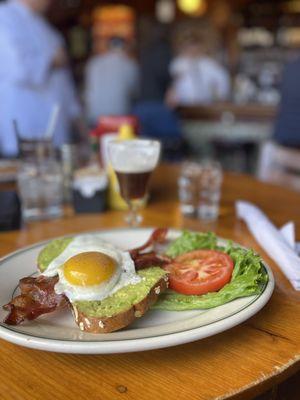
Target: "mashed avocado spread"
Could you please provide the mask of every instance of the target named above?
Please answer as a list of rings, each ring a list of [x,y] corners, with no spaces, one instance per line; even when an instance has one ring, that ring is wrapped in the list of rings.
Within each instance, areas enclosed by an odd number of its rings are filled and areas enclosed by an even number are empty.
[[[127,285],[110,296],[101,301],[80,301],[73,303],[77,308],[87,316],[100,318],[109,317],[127,311],[134,305],[143,300],[149,293],[152,287],[160,281],[168,273],[158,267],[147,268],[136,273],[143,279],[139,283]]]
[[[38,256],[37,263],[38,261],[38,266],[40,271],[43,272],[47,269],[52,260],[59,256],[66,248],[73,239],[73,237],[68,237],[70,238],[66,238],[56,239],[52,241],[43,249],[41,251]]]

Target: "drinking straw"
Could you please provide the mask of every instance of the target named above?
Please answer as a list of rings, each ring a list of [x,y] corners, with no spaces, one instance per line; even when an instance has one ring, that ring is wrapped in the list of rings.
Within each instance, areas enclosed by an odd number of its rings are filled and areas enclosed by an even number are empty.
[[[16,136],[18,141],[20,140],[21,136],[20,131],[18,126],[17,121],[16,119],[13,119],[12,122],[14,130]]]
[[[48,124],[46,131],[45,138],[47,140],[51,140],[53,136],[55,128],[57,123],[58,117],[60,110],[60,106],[56,103],[53,108]]]

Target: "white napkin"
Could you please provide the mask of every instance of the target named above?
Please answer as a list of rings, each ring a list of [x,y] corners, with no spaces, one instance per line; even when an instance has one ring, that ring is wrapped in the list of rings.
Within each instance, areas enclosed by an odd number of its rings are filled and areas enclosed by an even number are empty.
[[[281,269],[296,290],[300,290],[300,258],[297,254],[295,239],[295,231],[294,224],[290,222],[279,230],[272,223],[260,209],[252,204],[244,201],[236,201],[236,210],[237,216],[245,221],[250,231],[261,246]]]

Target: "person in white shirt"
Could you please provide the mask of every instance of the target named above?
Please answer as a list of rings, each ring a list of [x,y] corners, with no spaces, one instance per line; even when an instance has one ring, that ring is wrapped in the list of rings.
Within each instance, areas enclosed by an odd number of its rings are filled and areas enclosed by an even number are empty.
[[[51,0],[9,0],[0,5],[0,155],[5,156],[16,156],[18,152],[18,144],[12,121],[16,119],[21,136],[30,139],[39,139],[44,135],[54,106],[58,106],[60,110],[58,120],[54,134],[54,142],[57,146],[69,140],[70,136],[72,121],[78,118],[81,112],[79,103],[77,99],[71,75],[68,67],[68,63],[63,40],[59,33],[47,23],[43,16],[49,5]]]
[[[88,62],[85,75],[85,86],[84,95],[87,120],[91,126],[96,125],[100,116],[107,115],[125,115],[131,112],[132,103],[138,92],[139,88],[139,72],[137,64],[134,60],[129,57],[126,51],[126,44],[124,39],[118,37],[110,38],[107,51],[103,54],[93,56]]]
[[[195,37],[189,37],[182,43],[179,55],[171,62],[170,71],[173,81],[172,85],[167,95],[166,101],[171,106],[183,105],[186,106],[198,104],[209,104],[215,101],[220,101],[228,99],[230,92],[230,80],[229,75],[226,70],[212,58],[205,54],[203,50],[203,46],[199,40]]]

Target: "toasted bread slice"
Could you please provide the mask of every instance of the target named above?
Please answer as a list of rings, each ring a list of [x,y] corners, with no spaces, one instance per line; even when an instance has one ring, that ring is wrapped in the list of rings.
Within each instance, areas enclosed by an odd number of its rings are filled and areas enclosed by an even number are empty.
[[[142,279],[141,282],[134,285],[129,285],[121,289],[102,301],[79,301],[72,304],[74,317],[77,324],[82,331],[93,333],[109,333],[123,328],[131,324],[137,318],[142,317],[157,300],[160,293],[166,290],[168,286],[168,276],[165,271],[158,267],[154,267],[137,272]]]

